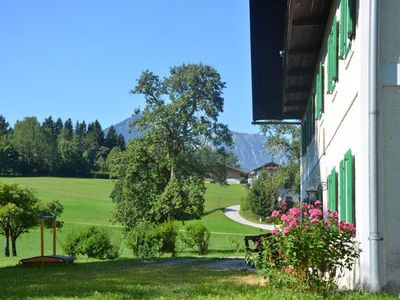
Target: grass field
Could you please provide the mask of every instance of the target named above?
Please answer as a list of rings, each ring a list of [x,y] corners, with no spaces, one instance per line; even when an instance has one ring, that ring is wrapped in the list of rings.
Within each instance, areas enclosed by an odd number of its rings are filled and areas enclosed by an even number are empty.
[[[39,255],[39,233],[36,229],[22,236],[17,245],[19,253],[18,258],[6,258],[0,254],[0,299],[150,299],[396,299],[387,295],[373,295],[354,293],[334,293],[323,295],[299,291],[292,287],[276,288],[266,285],[263,277],[247,270],[229,270],[218,268],[213,264],[222,261],[217,258],[200,259],[186,250],[177,259],[165,258],[150,260],[140,260],[133,258],[130,252],[124,245],[120,225],[111,223],[113,204],[109,197],[113,185],[111,180],[50,178],[0,178],[5,183],[15,182],[34,189],[43,201],[58,200],[64,204],[65,212],[61,219],[66,223],[58,237],[58,245],[62,243],[67,233],[92,225],[101,226],[110,232],[115,242],[120,245],[121,257],[114,261],[103,261],[79,258],[78,264],[47,267],[31,268],[15,266],[20,258]],[[235,223],[223,215],[221,208],[240,203],[240,198],[246,194],[242,186],[232,186],[224,187],[208,184],[206,195],[206,213],[202,220],[211,230],[211,257],[234,256],[236,248],[231,240],[242,243],[244,234],[256,234],[262,231]],[[51,231],[46,232],[47,250],[51,252]],[[180,224],[182,231],[189,221],[184,225]]]
[[[36,191],[38,197],[44,201],[59,200],[64,204],[64,213],[60,219],[65,222],[64,228],[58,235],[58,252],[62,253],[61,245],[65,237],[69,232],[82,229],[87,226],[94,225],[102,226],[112,235],[113,239],[120,247],[121,256],[126,258],[133,257],[124,244],[120,226],[112,223],[112,212],[115,206],[109,197],[114,183],[110,180],[91,179],[33,177],[35,178],[0,178],[0,181],[7,183],[17,183],[23,186],[29,187]],[[236,248],[233,241],[242,244],[244,234],[259,234],[260,230],[238,224],[225,217],[221,209],[227,206],[239,203],[241,198],[245,196],[245,189],[238,185],[224,187],[212,184],[207,184],[205,211],[205,215],[202,220],[212,231],[210,246],[212,256],[235,256]],[[18,258],[6,258],[0,254],[0,266],[14,265],[22,258],[39,255],[39,229],[34,229],[28,234],[23,235],[17,242]],[[51,247],[51,233],[49,229],[46,233],[46,249],[50,255]],[[193,255],[187,248],[182,255]],[[192,221],[179,224],[184,231],[185,226]]]
[[[186,259],[181,258],[176,260],[167,259],[149,260],[121,259],[114,261],[99,261],[68,265],[43,268],[9,267],[0,268],[0,299],[7,299],[139,299],[280,299],[353,299],[397,299],[393,296],[383,295],[373,295],[354,293],[331,293],[324,295],[298,290],[291,286],[277,288],[266,285],[265,280],[255,273],[244,270],[224,270],[217,267],[219,259],[212,260]]]

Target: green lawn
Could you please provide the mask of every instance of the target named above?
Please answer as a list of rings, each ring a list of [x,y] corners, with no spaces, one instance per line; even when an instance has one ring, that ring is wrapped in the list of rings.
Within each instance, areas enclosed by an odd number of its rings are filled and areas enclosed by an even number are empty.
[[[59,246],[70,231],[78,230],[91,225],[99,225],[109,231],[115,241],[120,247],[121,256],[126,258],[133,257],[124,244],[120,226],[111,222],[114,205],[109,197],[113,184],[112,180],[38,177],[32,178],[0,178],[0,181],[8,183],[17,183],[34,189],[39,197],[45,201],[58,200],[64,204],[64,213],[61,219],[65,224],[57,239]],[[234,242],[242,244],[244,234],[260,234],[260,230],[238,224],[225,217],[221,209],[227,206],[240,203],[240,199],[244,196],[246,191],[242,186],[234,185],[225,187],[213,184],[207,184],[205,215],[202,220],[212,231],[210,246],[212,256],[230,256],[235,255],[236,249]],[[18,258],[6,258],[0,254],[0,266],[14,265],[22,258],[39,255],[39,233],[37,228],[24,235],[17,242]],[[50,255],[51,247],[51,233],[49,229],[46,233],[46,249]],[[182,255],[193,255],[187,248]],[[183,224],[179,222],[182,231],[190,221]],[[61,247],[57,251],[62,252]]]
[[[62,219],[66,223],[58,238],[58,244],[62,243],[67,233],[74,230],[79,230],[90,225],[98,225],[109,231],[115,242],[120,245],[121,257],[114,261],[101,261],[79,257],[78,263],[71,265],[32,268],[20,266],[15,266],[20,258],[39,255],[39,233],[36,229],[25,235],[17,242],[19,256],[15,258],[6,258],[0,254],[0,299],[69,299],[73,298],[100,299],[254,299],[396,299],[389,296],[381,295],[376,296],[353,293],[345,294],[333,293],[328,297],[316,294],[299,292],[290,287],[277,289],[271,286],[266,286],[263,277],[253,272],[236,270],[226,270],[205,265],[210,263],[195,257],[189,258],[194,255],[186,249],[178,259],[163,258],[154,260],[142,260],[134,259],[129,251],[124,245],[120,226],[110,221],[114,205],[109,197],[113,185],[111,180],[89,179],[41,178],[0,178],[0,181],[9,183],[14,182],[33,188],[43,201],[58,200],[64,204],[65,212]],[[238,224],[226,218],[220,210],[224,207],[240,203],[240,199],[245,196],[245,189],[238,185],[225,187],[208,184],[206,195],[206,213],[202,220],[211,230],[211,256],[225,257],[235,255],[235,247],[232,240],[242,244],[244,234],[257,234],[262,231]],[[46,231],[46,248],[49,254],[51,250],[51,231]],[[180,224],[182,231],[189,221],[184,225]],[[216,257],[212,262],[220,261]]]
[[[331,293],[325,296],[311,293],[296,291],[293,287],[277,288],[266,286],[262,277],[252,272],[225,270],[210,265],[210,261],[194,260],[182,264],[182,257],[177,264],[169,259],[164,259],[149,261],[130,259],[124,259],[102,262],[96,261],[73,265],[29,268],[21,266],[0,268],[0,298],[5,299],[75,299],[79,298],[90,299],[245,299],[357,299],[397,299],[394,297],[382,295],[377,296],[354,293],[343,294],[337,293]]]

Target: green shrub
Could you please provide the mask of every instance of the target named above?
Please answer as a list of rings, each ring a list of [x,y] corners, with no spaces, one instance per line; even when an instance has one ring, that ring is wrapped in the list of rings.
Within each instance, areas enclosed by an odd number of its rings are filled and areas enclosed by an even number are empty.
[[[200,223],[195,223],[187,226],[185,233],[181,235],[181,240],[190,248],[191,248],[201,255],[206,255],[208,252],[210,233],[209,229]]]
[[[160,225],[156,225],[148,222],[142,222],[134,227],[128,234],[127,241],[128,247],[132,249],[134,256],[142,258],[158,257],[165,253],[171,253],[172,256],[176,255],[176,242],[178,234],[178,230],[176,226],[173,222],[167,222]]]
[[[112,244],[109,236],[104,232],[95,227],[91,227],[86,230],[78,233],[73,233],[67,236],[63,246],[64,251],[69,255],[75,256],[80,255],[86,255],[91,258],[103,259],[114,259],[118,257],[118,249]]]
[[[81,247],[81,243],[82,235],[80,232],[73,232],[69,234],[66,237],[62,246],[63,249],[66,254],[72,256],[76,256],[82,253]]]
[[[161,251],[164,253],[171,253],[172,256],[175,256],[177,252],[176,244],[178,235],[178,228],[175,224],[174,222],[167,222],[160,225],[159,228],[161,234],[162,240],[162,247]]]
[[[262,269],[268,277],[277,271],[291,274],[309,287],[318,290],[327,290],[336,286],[335,279],[345,269],[351,270],[359,255],[359,244],[354,240],[355,228],[353,224],[338,221],[338,213],[328,211],[325,218],[322,211],[322,204],[319,200],[314,205],[304,204],[302,208],[291,208],[287,212],[275,210],[270,217],[277,220],[280,226],[272,230],[272,235],[261,240],[262,253],[249,254],[247,258],[253,260],[257,268]]]
[[[271,214],[271,213],[275,208],[278,204],[278,199],[280,195],[280,191],[283,184],[282,178],[279,176],[269,176],[263,172],[262,174],[258,179],[254,181],[252,185],[249,189],[247,199],[242,200],[243,209],[248,210],[260,217],[264,218]]]

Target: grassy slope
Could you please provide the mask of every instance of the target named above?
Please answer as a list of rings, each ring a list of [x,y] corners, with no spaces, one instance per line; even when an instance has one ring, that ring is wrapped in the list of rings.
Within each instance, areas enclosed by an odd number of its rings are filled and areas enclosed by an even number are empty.
[[[109,197],[113,186],[112,180],[91,179],[59,178],[38,177],[34,178],[0,178],[0,181],[8,183],[14,182],[34,189],[39,197],[45,201],[58,200],[64,204],[64,213],[61,220],[65,222],[64,228],[57,238],[59,246],[70,231],[81,229],[91,224],[104,226],[112,235],[114,240],[121,245],[121,255],[126,258],[131,256],[129,251],[122,242],[123,238],[119,227],[111,222],[112,213],[114,206]],[[220,210],[224,207],[239,203],[245,192],[244,188],[240,186],[234,186],[222,187],[218,185],[208,184],[207,187],[205,208],[206,214],[202,220],[210,229],[213,233],[210,241],[211,255],[235,255],[235,247],[232,241],[242,244],[243,234],[258,234],[260,230],[238,224],[226,218]],[[18,258],[6,258],[0,254],[0,267],[17,263],[20,258],[39,255],[39,233],[36,229],[25,235],[17,241],[18,253]],[[51,252],[51,230],[46,230],[46,250]],[[187,249],[185,254],[193,255]],[[186,224],[191,222],[181,225],[183,230]],[[59,254],[63,250],[59,249]]]

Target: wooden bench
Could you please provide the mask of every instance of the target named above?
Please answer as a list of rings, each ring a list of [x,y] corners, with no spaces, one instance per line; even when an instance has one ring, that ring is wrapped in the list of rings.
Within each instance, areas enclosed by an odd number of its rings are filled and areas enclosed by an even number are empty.
[[[245,236],[244,240],[245,244],[245,249],[246,251],[255,252],[261,252],[262,250],[261,244],[260,243],[262,239],[271,236],[271,233],[267,233],[265,234],[250,236]],[[252,248],[249,244],[249,240],[250,241],[253,243]]]

